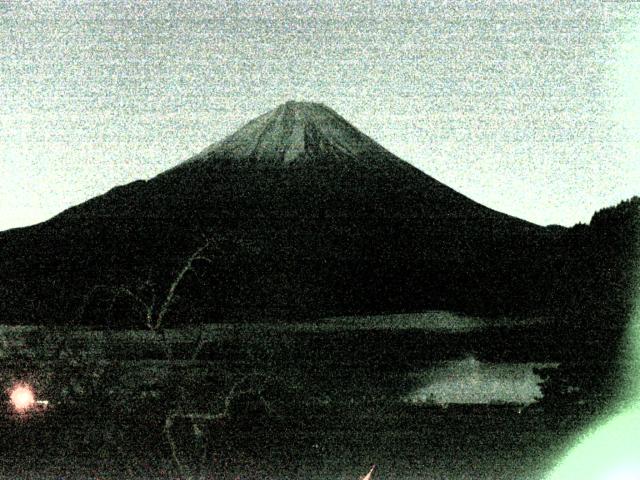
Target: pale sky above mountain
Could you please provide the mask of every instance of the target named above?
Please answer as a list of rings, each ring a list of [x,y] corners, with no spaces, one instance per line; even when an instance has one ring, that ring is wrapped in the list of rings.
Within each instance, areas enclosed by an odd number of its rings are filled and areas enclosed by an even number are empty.
[[[164,171],[288,99],[322,101],[389,150],[462,193],[490,207],[541,224],[587,222],[594,211],[640,192],[640,4],[633,2],[487,2],[219,1],[0,1],[0,230],[38,222],[115,186]]]

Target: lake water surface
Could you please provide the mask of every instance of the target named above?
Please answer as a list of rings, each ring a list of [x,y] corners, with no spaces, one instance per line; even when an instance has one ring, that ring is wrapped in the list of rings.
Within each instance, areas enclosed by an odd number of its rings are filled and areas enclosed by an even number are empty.
[[[535,367],[553,366],[525,347],[504,352],[503,344],[514,345],[513,339],[533,334],[546,320],[484,319],[441,312],[416,314],[332,319],[298,324],[207,325],[201,332],[198,328],[171,330],[167,335],[175,358],[168,362],[159,338],[144,330],[111,332],[79,329],[70,332],[38,327],[0,328],[3,382],[27,381],[33,384],[39,397],[53,401],[49,414],[19,423],[5,419],[0,434],[4,455],[1,465],[7,478],[176,478],[162,430],[165,414],[175,400],[186,399],[185,408],[202,412],[220,412],[225,396],[241,378],[249,378],[249,385],[265,396],[269,411],[241,410],[239,416],[202,425],[199,438],[189,426],[177,434],[187,456],[201,438],[207,438],[207,467],[212,478],[276,478],[354,479],[364,474],[372,463],[378,464],[380,479],[538,479],[575,429],[581,419],[520,407],[534,404],[540,393]],[[52,373],[54,369],[68,368],[57,359],[61,337],[67,337],[65,346],[79,359],[110,379],[89,396],[74,411],[59,393],[69,378]],[[201,356],[193,361],[188,358],[197,338],[205,338]],[[73,375],[92,375],[75,369]],[[81,459],[70,466],[68,458]]]

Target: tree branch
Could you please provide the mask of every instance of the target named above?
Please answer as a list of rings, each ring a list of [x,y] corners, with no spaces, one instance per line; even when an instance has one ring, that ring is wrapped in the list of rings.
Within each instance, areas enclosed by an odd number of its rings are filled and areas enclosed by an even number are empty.
[[[201,260],[205,260],[211,263],[211,260],[201,254],[211,245],[211,240],[207,239],[204,244],[194,251],[189,257],[174,279],[170,286],[167,294],[159,309],[153,330],[159,330],[162,326],[163,321],[167,312],[175,300],[177,288],[183,280],[186,274],[194,268],[194,262]]]
[[[118,296],[125,296],[133,300],[133,304],[144,313],[147,314],[150,308],[150,305],[143,301],[140,297],[124,286],[117,286],[117,287],[100,284],[92,287],[90,291],[84,296],[84,301],[81,305],[78,313],[78,317],[81,321],[91,300],[91,299],[97,292],[102,291],[110,292],[113,296],[112,301],[113,303]]]
[[[179,476],[189,479],[194,478],[187,473],[187,469],[179,457],[178,448],[172,430],[175,420],[181,419],[190,421],[192,428],[197,436],[203,435],[201,428],[201,424],[208,423],[217,422],[231,417],[232,401],[240,395],[248,393],[255,393],[264,405],[268,413],[271,413],[271,407],[262,394],[260,389],[256,389],[253,385],[246,388],[241,388],[248,379],[256,377],[267,377],[264,374],[254,373],[243,376],[233,384],[229,392],[225,397],[223,411],[216,413],[186,413],[179,407],[168,414],[165,420],[164,433],[170,448],[172,458],[178,470]],[[207,453],[206,442],[203,438],[202,450],[198,467],[198,477],[203,478]]]

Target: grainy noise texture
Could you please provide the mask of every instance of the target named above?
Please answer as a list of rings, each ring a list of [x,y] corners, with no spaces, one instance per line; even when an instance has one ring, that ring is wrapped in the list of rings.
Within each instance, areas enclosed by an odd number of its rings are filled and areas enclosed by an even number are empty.
[[[17,0],[0,2],[0,138],[0,229],[35,223],[120,184],[157,174],[226,135],[246,121],[289,99],[319,101],[332,107],[381,144],[434,177],[487,206],[542,224],[587,222],[594,210],[632,196],[640,179],[640,167],[635,156],[639,143],[639,23],[637,2],[528,2],[246,1],[128,1]]]
[[[624,480],[640,476],[638,458],[640,338],[638,313],[640,276],[640,4],[635,2],[377,1],[159,1],[0,0],[0,479],[161,479],[562,480]]]

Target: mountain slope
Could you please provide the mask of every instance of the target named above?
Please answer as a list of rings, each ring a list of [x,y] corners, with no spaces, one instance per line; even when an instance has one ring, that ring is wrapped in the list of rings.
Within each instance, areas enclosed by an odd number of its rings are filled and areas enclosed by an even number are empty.
[[[17,322],[66,322],[75,317],[95,285],[122,285],[137,289],[149,275],[164,290],[186,257],[201,244],[203,234],[213,240],[212,263],[202,268],[200,281],[190,277],[181,288],[181,299],[171,317],[177,322],[192,320],[228,321],[261,318],[291,319],[332,314],[442,308],[491,313],[531,308],[539,301],[526,282],[541,282],[542,270],[534,267],[555,232],[483,207],[404,162],[353,127],[333,111],[319,104],[287,102],[183,163],[148,181],[140,181],[116,188],[36,226],[0,234],[0,279],[7,293],[0,312]],[[119,305],[121,316],[113,321],[124,324],[135,321],[130,305]],[[38,305],[25,308],[33,298]]]

